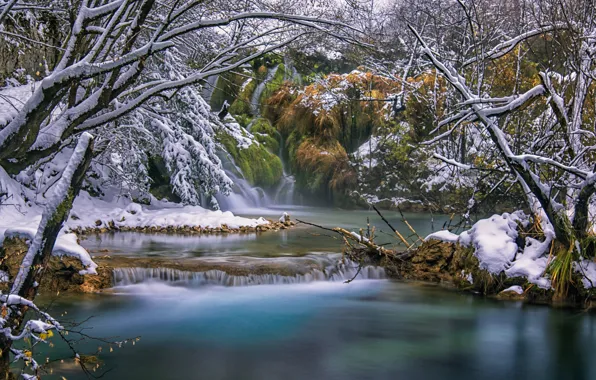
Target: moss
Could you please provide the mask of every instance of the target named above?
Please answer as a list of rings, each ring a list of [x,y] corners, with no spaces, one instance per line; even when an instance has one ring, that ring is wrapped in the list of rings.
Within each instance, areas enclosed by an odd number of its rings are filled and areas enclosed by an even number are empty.
[[[218,140],[223,144],[227,152],[231,154],[236,164],[241,170],[245,178],[251,185],[269,188],[277,184],[281,178],[283,171],[281,160],[275,155],[269,152],[265,146],[261,144],[252,144],[246,148],[239,148],[236,138],[224,133],[219,133],[217,136]]]
[[[235,115],[234,117],[236,120],[243,128],[247,128],[250,123],[251,123],[252,119],[253,118],[249,115],[245,114],[238,114],[240,115]]]
[[[275,128],[271,124],[268,119],[262,118],[258,118],[253,124],[250,131],[260,143],[264,145],[271,152],[275,154],[279,151],[280,146],[279,141],[279,134]]]
[[[227,72],[219,76],[215,84],[215,87],[212,93],[209,103],[213,111],[219,111],[226,100],[230,105],[236,99],[245,80],[244,76],[231,72]]]
[[[229,111],[232,115],[248,115],[252,113],[250,107],[252,95],[255,90],[257,86],[257,82],[253,79],[249,79],[248,83],[244,84],[235,100],[231,104]]]
[[[66,196],[64,200],[58,205],[56,210],[52,217],[48,223],[49,226],[53,225],[57,225],[67,220],[68,213],[70,212],[75,197],[74,194],[74,189],[71,187],[68,191]]]

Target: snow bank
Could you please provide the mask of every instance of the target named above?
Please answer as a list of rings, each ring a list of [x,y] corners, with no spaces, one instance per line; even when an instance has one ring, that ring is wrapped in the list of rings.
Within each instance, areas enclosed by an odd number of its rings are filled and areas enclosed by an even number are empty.
[[[38,82],[20,86],[3,88],[0,92],[0,126],[7,125],[18,113],[26,102],[32,95],[39,83]]]
[[[583,260],[578,263],[574,263],[574,270],[579,273],[583,275],[582,282],[584,288],[589,289],[593,288],[596,284],[596,262],[589,260]]]
[[[517,285],[515,285],[503,290],[502,293],[509,292],[513,292],[521,295],[521,294],[525,293],[524,292],[521,286]]]
[[[77,241],[77,236],[73,233],[67,233],[70,229],[96,227],[96,220],[102,221],[100,226],[106,226],[113,221],[116,226],[141,227],[196,226],[211,228],[220,227],[225,224],[230,228],[238,228],[242,226],[255,227],[269,222],[263,218],[253,219],[235,216],[231,212],[211,211],[198,206],[183,206],[178,204],[154,200],[152,206],[143,206],[123,197],[114,197],[109,201],[93,198],[86,192],[82,191],[75,201],[68,220],[58,236],[53,249],[53,255],[76,257],[80,259],[85,268],[80,274],[95,273],[96,265],[89,254]],[[35,238],[38,227],[42,219],[43,204],[29,204],[24,199],[34,199],[36,195],[13,179],[0,166],[0,188],[12,196],[0,209],[0,247],[5,238],[14,237],[22,238],[32,242]],[[0,282],[3,277],[0,273]]]
[[[552,287],[549,279],[544,276],[548,262],[548,252],[550,244],[555,235],[547,221],[542,223],[546,238],[543,242],[527,236],[523,252],[519,248],[517,243],[518,233],[518,224],[526,226],[528,222],[528,218],[523,212],[519,211],[511,214],[494,215],[489,218],[480,220],[474,224],[471,229],[458,235],[446,230],[436,232],[427,236],[425,240],[431,239],[460,244],[466,246],[474,247],[474,255],[478,258],[480,268],[484,269],[493,274],[505,273],[507,277],[522,277],[542,288],[548,289]],[[596,263],[585,264],[586,272],[592,273],[596,284]],[[584,280],[584,286],[588,283]]]
[[[479,221],[469,230],[463,233],[459,239],[460,244],[471,245],[475,248],[475,254],[480,262],[480,268],[485,269],[491,273],[499,273],[505,270],[514,259],[518,249],[516,242],[518,236],[517,229],[517,223],[522,221],[521,217],[524,213],[504,213],[502,216],[494,215],[488,219],[483,219]]]
[[[53,256],[68,256],[78,258],[87,269],[79,271],[80,274],[96,274],[97,265],[93,261],[88,252],[78,243],[77,236],[73,233],[65,233],[65,229],[62,229],[58,236],[52,252]],[[28,225],[23,223],[23,227],[5,228],[0,227],[0,239],[3,240],[6,238],[19,238],[27,240],[31,242],[35,237],[41,216],[40,214],[31,219]]]
[[[441,241],[454,243],[458,242],[459,236],[460,235],[458,235],[446,230],[442,230],[433,233],[429,235],[424,239],[425,241],[432,240],[437,240]]]
[[[87,192],[81,192],[75,201],[71,215],[65,226],[70,229],[81,229],[101,227],[106,227],[111,223],[117,227],[139,228],[160,227],[180,227],[184,226],[210,228],[216,228],[225,225],[230,228],[251,227],[269,223],[265,218],[254,219],[239,217],[230,212],[214,211],[208,210],[198,206],[184,206],[175,203],[155,201],[152,205],[141,205],[124,198],[114,199],[110,202],[91,197]]]

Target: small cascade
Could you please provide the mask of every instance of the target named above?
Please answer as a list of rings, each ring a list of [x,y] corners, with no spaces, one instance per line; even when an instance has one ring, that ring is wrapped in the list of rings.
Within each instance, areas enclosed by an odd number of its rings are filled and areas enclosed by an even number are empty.
[[[284,65],[286,69],[286,73],[284,79],[285,80],[290,80],[296,84],[300,85],[301,87],[302,83],[302,78],[295,67],[292,59],[286,56],[284,56]],[[291,75],[288,74],[291,72]]]
[[[265,191],[259,187],[252,187],[243,176],[241,170],[234,162],[233,158],[226,152],[220,152],[219,156],[227,176],[231,179],[233,183],[232,192],[227,196],[217,193],[216,198],[222,210],[228,211],[243,210],[241,209],[263,207],[271,203],[269,198]]]
[[[184,271],[168,268],[114,268],[113,273],[114,286],[122,286],[154,281],[172,283],[170,284],[193,287],[206,286],[240,286],[263,285],[291,284],[308,283],[318,281],[343,282],[356,276],[355,280],[375,279],[386,279],[385,270],[380,267],[366,266],[357,274],[357,264],[353,263],[347,265],[339,264],[322,270],[314,269],[307,273],[290,276],[286,276],[275,274],[252,274],[244,276],[231,275],[221,270],[211,270],[203,272],[196,272]]]
[[[216,87],[217,82],[219,77],[218,75],[214,75],[207,78],[202,90],[201,95],[208,105],[210,103],[212,95]]]
[[[256,117],[260,116],[260,98],[268,83],[272,80],[276,73],[279,66],[276,66],[268,72],[266,77],[256,88],[252,95],[251,100],[251,109],[252,115]]]
[[[284,169],[282,178],[275,192],[273,199],[273,203],[277,205],[293,205],[295,200],[294,198],[295,180],[294,176],[287,174]]]
[[[283,152],[283,148],[284,142],[280,136],[279,148],[280,146],[278,155],[282,163],[283,174],[279,184],[276,190],[273,198],[273,202],[277,205],[291,205],[295,204],[295,199],[294,195],[295,185],[296,181],[294,176],[289,174],[288,169],[288,165],[285,161]]]
[[[219,195],[216,197],[220,205],[223,210],[231,210],[231,211],[249,208],[254,208],[263,207],[271,203],[268,196],[262,188],[258,187],[252,187],[243,177],[238,177],[230,172],[226,174],[234,183],[232,192],[227,196],[223,195]]]

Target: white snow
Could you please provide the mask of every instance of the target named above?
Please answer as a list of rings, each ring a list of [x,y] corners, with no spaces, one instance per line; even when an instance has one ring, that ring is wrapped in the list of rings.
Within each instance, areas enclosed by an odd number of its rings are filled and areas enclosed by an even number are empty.
[[[446,230],[442,230],[430,234],[424,239],[425,241],[432,240],[439,240],[441,241],[454,243],[458,242],[459,236],[460,235],[458,235]]]
[[[523,295],[523,290],[521,286],[517,285],[515,285],[503,290],[501,293],[508,292],[514,292],[521,295],[522,293]]]
[[[8,124],[18,113],[22,108],[25,103],[33,93],[36,87],[37,83],[30,84],[14,87],[3,88],[0,92],[0,127]]]
[[[502,215],[494,215],[488,219],[483,219],[479,221],[466,233],[470,238],[471,243],[480,262],[480,268],[488,270],[491,273],[499,273],[506,269],[514,258],[518,248],[516,242],[517,234],[517,223],[520,219],[518,214],[511,214],[505,213]]]
[[[507,277],[522,277],[542,288],[551,289],[551,282],[545,275],[548,259],[548,252],[554,233],[545,218],[541,219],[546,238],[543,242],[527,236],[523,251],[520,251],[516,241],[518,234],[517,229],[519,224],[526,225],[528,221],[527,217],[523,212],[519,211],[511,214],[494,215],[489,218],[480,220],[469,230],[457,235],[445,230],[436,232],[427,236],[425,240],[438,240],[474,247],[474,255],[478,258],[481,268],[493,274],[505,273]],[[596,263],[594,267],[594,279],[596,279]]]
[[[54,217],[55,212],[68,196],[72,179],[75,172],[83,160],[88,149],[93,140],[93,136],[85,131],[80,137],[76,147],[52,193],[43,209],[42,216],[28,250],[23,259],[18,273],[13,283],[11,291],[13,293],[18,294],[22,285],[29,273],[35,257],[44,247],[47,241],[44,235],[47,223]],[[70,241],[66,241],[64,247],[67,252],[77,256],[77,252],[70,252]],[[89,265],[85,272],[95,274],[95,267]],[[93,263],[89,256],[86,258],[81,258],[81,262]],[[83,248],[83,253],[87,253]]]
[[[289,214],[287,212],[283,212],[283,213],[279,219],[279,222],[283,223],[287,220],[285,219],[289,219]]]
[[[226,225],[230,228],[238,228],[244,226],[255,227],[269,222],[263,218],[254,219],[235,216],[232,212],[213,211],[197,206],[182,205],[169,202],[152,201],[152,205],[141,205],[133,202],[126,198],[114,199],[109,202],[91,197],[87,192],[81,192],[75,201],[71,217],[66,224],[68,229],[83,228],[107,227],[109,222],[113,222],[116,227],[142,228],[147,227],[166,227],[170,226],[177,227],[187,226],[192,227],[215,228]],[[101,222],[98,227],[96,220]]]
[[[472,273],[465,274],[465,270],[462,269],[461,271],[461,275],[465,280],[471,284],[473,284],[473,277]]]
[[[578,263],[574,263],[574,270],[579,273],[583,275],[582,282],[585,289],[590,289],[594,287],[596,283],[596,262],[589,260],[583,260]]]

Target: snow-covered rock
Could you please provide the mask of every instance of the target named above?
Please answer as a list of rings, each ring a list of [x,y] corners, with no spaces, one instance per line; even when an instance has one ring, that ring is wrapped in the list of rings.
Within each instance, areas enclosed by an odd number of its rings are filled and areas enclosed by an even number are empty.
[[[517,244],[519,225],[526,226],[528,222],[528,218],[523,212],[519,211],[514,213],[505,213],[477,221],[470,229],[458,235],[446,230],[436,232],[427,236],[425,240],[436,240],[468,246],[474,248],[474,254],[478,259],[480,268],[485,270],[492,274],[504,273],[508,277],[522,277],[544,289],[550,289],[551,283],[545,274],[548,261],[548,250],[554,234],[548,225],[543,226],[546,238],[543,242],[527,236],[523,251]],[[594,269],[594,277],[596,280],[596,263]]]

